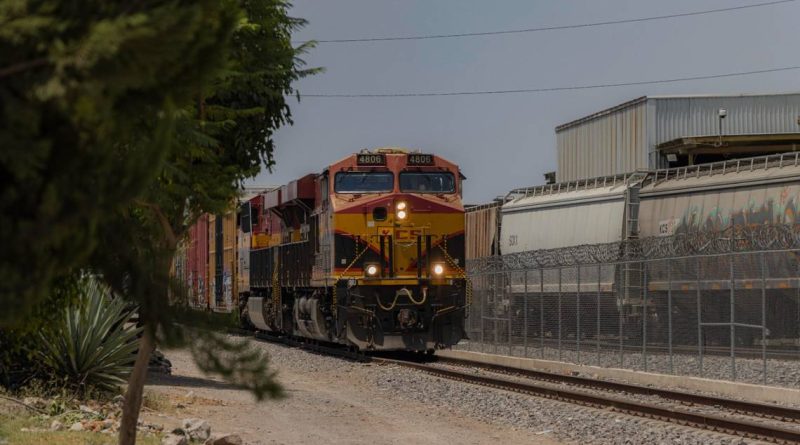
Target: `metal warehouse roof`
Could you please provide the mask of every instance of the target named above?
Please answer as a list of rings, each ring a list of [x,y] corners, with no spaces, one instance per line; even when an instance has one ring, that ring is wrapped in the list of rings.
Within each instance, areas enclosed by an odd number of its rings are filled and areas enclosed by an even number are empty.
[[[736,153],[747,154],[763,154],[794,149],[791,144],[782,150],[774,148],[772,135],[797,133],[800,129],[800,93],[779,94],[644,96],[556,127],[557,163],[557,180],[563,181],[600,176],[614,175],[636,170],[665,168],[669,165],[665,152],[660,149],[690,138],[700,138],[721,135],[731,143],[733,136],[761,135],[760,141],[738,140],[736,148],[719,144],[720,150],[710,150],[710,154],[724,156]],[[694,163],[694,158],[687,160],[679,159],[680,163]],[[722,119],[719,114],[720,109],[727,110]],[[765,141],[770,143],[769,147],[764,146]]]
[[[793,92],[771,93],[749,93],[727,94],[692,94],[670,95],[654,95],[642,96],[620,104],[599,111],[556,126],[556,133],[582,123],[589,121],[623,110],[651,99],[657,100],[662,99],[686,99],[741,98],[766,97],[779,97],[795,95],[800,96],[800,91],[791,91]]]

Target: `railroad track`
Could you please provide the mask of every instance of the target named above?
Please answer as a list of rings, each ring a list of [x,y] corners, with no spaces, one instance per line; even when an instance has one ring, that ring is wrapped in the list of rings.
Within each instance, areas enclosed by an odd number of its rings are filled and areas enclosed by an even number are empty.
[[[321,342],[300,337],[280,335],[259,331],[257,332],[249,330],[237,328],[236,329],[230,328],[227,332],[232,335],[251,337],[256,339],[303,349],[315,353],[337,357],[348,360],[360,362],[369,362],[373,359],[362,351],[359,351],[339,345]]]
[[[418,370],[438,377],[605,410],[640,417],[772,443],[787,444],[800,444],[800,410],[777,405],[743,401],[666,389],[532,370],[527,370],[439,356],[430,357],[413,354],[367,354],[349,349],[297,338],[243,330],[231,330],[230,334],[241,335],[355,361],[397,365]],[[630,396],[654,396],[675,404],[671,406],[634,399]],[[714,413],[693,410],[687,407],[710,407]],[[476,370],[485,372],[477,375]]]
[[[791,444],[800,444],[800,410],[774,405],[755,403],[622,383],[596,380],[581,377],[487,365],[470,361],[441,358],[432,363],[376,357],[373,362],[397,365],[415,369],[443,378],[454,380],[596,408],[688,426],[772,443]],[[672,405],[635,400],[631,395],[657,396],[668,401],[677,402]],[[687,408],[687,406],[711,407],[715,411],[725,411],[725,413],[710,413]],[[469,369],[463,370],[441,367],[441,363]],[[475,368],[500,375],[475,374]]]

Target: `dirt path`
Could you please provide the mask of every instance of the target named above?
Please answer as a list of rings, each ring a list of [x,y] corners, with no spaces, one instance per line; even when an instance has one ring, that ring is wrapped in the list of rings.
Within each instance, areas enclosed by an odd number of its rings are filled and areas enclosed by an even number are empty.
[[[544,432],[538,435],[526,430],[515,430],[502,423],[493,424],[452,412],[450,408],[425,406],[393,395],[390,390],[377,384],[373,376],[381,370],[362,364],[355,364],[272,345],[266,345],[288,395],[285,400],[257,403],[247,392],[230,387],[222,382],[201,375],[186,352],[168,352],[167,356],[173,363],[173,376],[153,376],[146,389],[163,396],[167,414],[144,411],[144,421],[163,424],[168,429],[179,425],[182,419],[195,417],[209,420],[214,434],[238,433],[247,444],[428,444],[439,445],[472,444],[558,444]]]

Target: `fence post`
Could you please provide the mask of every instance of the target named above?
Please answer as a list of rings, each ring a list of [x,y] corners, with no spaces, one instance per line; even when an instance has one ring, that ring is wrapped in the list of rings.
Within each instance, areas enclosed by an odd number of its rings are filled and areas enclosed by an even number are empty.
[[[730,344],[731,366],[732,366],[731,371],[732,380],[736,381],[735,354],[735,287],[734,264],[734,257],[732,252],[729,257],[730,271]]]
[[[617,308],[619,315],[619,327],[618,327],[620,366],[620,368],[624,368],[624,351],[623,336],[624,318],[625,306],[624,304],[627,299],[627,296],[624,289],[622,289],[622,299],[623,304],[620,304],[619,296],[617,299]],[[623,276],[623,280],[627,279],[627,276]],[[625,268],[625,265],[621,265],[621,267]],[[621,272],[624,274],[624,270]]]
[[[523,320],[523,345],[524,357],[528,359],[528,301],[529,297],[528,288],[528,272],[526,269],[523,273],[524,281]]]
[[[642,350],[643,368],[644,372],[647,372],[647,352],[646,348],[647,338],[647,298],[648,294],[647,289],[647,265],[645,262],[643,269],[642,288],[642,292],[641,294],[643,302],[642,317]]]
[[[576,339],[577,359],[577,363],[581,364],[580,336],[581,334],[581,311],[580,288],[581,282],[580,277],[581,267],[577,265],[577,273],[576,280],[577,284],[576,293],[576,312],[577,310],[576,319]]]
[[[703,376],[703,350],[702,327],[702,307],[700,283],[701,271],[701,266],[700,257],[696,256],[696,295],[697,317],[697,328],[698,356],[699,374]]]
[[[481,352],[486,352],[485,345],[485,308],[484,306],[486,298],[486,291],[485,287],[481,291],[480,314],[480,327],[481,331],[480,335],[481,341],[480,340],[481,348]],[[484,287],[487,282],[487,278],[486,273],[483,273],[481,277],[481,281]]]
[[[562,361],[562,272],[563,268],[559,267],[558,272],[558,303],[557,301],[558,312],[557,316],[558,320],[558,361]]]
[[[667,260],[668,289],[668,339],[669,361],[670,373],[674,375],[673,350],[673,340],[672,311],[672,271],[671,260]]]
[[[541,358],[544,358],[545,343],[544,342],[544,290],[543,269],[541,268],[539,269],[540,275],[540,291],[539,295],[540,309],[540,354]]]
[[[512,287],[511,272],[503,275],[503,280],[506,281],[509,285],[502,287],[508,291],[507,295],[508,307],[507,311],[508,325],[508,332],[509,356],[513,356],[513,348],[512,335],[513,333],[512,326],[514,303],[514,295]]]
[[[497,277],[501,273],[496,271],[492,276],[492,330],[494,331],[492,334],[492,343],[494,343],[494,350],[495,356],[497,353],[497,344],[500,343],[496,340],[498,336],[497,329]]]
[[[596,344],[597,362],[597,366],[601,366],[600,340],[601,338],[601,320],[600,316],[601,292],[601,278],[602,266],[598,263],[598,277],[596,303]]]
[[[762,349],[763,383],[767,385],[767,367],[766,344],[766,264],[765,253],[760,253],[761,261],[761,285],[762,289],[761,296],[761,303],[762,327],[761,331],[762,337]]]

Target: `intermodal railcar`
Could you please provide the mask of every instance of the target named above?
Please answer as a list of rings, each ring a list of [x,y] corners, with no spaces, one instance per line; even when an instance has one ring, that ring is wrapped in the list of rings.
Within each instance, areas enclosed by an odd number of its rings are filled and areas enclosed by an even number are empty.
[[[436,155],[391,148],[358,152],[326,167],[321,172],[305,176],[280,187],[256,195],[241,205],[239,219],[240,232],[238,302],[242,320],[255,329],[345,345],[362,350],[404,350],[429,352],[456,344],[464,335],[464,322],[469,301],[469,286],[464,270],[464,211],[461,194],[463,177],[457,165]]]

